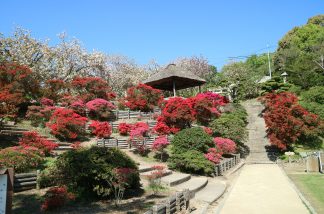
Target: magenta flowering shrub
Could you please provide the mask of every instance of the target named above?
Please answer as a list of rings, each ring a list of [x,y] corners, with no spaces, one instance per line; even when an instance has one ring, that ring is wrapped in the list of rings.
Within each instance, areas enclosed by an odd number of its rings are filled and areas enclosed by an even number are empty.
[[[209,148],[208,151],[208,153],[204,154],[205,158],[210,161],[216,164],[217,164],[221,161],[222,155],[222,153],[220,151],[215,148]]]
[[[91,133],[95,135],[96,137],[101,138],[109,138],[112,133],[112,128],[110,124],[108,122],[92,121],[92,122],[89,126],[90,130],[91,128]]]
[[[131,126],[130,135],[131,138],[142,137],[147,136],[149,131],[149,127],[147,123],[143,122],[139,122],[135,123],[135,124]]]
[[[86,107],[85,103],[81,100],[77,100],[77,101],[72,102],[70,106],[70,108],[76,112],[78,114],[84,116],[86,115]]]
[[[168,140],[167,136],[161,136],[157,138],[156,139],[153,144],[152,146],[152,150],[155,151],[159,152],[163,152],[163,150],[171,143]]]
[[[111,114],[112,114],[112,110],[116,108],[112,103],[108,101],[103,99],[97,98],[86,103],[86,107],[89,111],[90,117],[94,119],[103,120],[108,119]]]
[[[215,139],[214,137],[214,142],[216,146],[216,148],[217,148],[224,154],[228,154],[235,153],[236,151],[236,146],[235,142],[230,139],[218,137],[216,137]]]
[[[45,97],[43,97],[43,99],[42,97],[40,101],[41,105],[46,106],[54,106],[54,101],[51,99],[49,99]]]

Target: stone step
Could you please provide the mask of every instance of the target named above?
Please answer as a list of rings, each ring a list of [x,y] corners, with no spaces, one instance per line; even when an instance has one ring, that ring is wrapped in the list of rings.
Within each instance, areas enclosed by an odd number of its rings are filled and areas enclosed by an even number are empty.
[[[157,170],[150,170],[152,171],[141,172],[140,175],[142,177],[145,179],[147,179],[149,175],[150,176],[152,173],[157,172],[159,171]],[[172,172],[171,170],[165,170],[162,175],[162,177],[167,176],[173,173]]]
[[[226,189],[227,186],[225,181],[215,180],[210,180],[206,186],[198,192],[195,195],[195,199],[201,201],[209,203],[211,203],[215,201],[221,197],[224,193]]]
[[[153,167],[152,166],[144,165],[139,165],[138,169],[139,167],[139,173],[147,172],[153,170]]]
[[[171,187],[182,183],[189,180],[191,177],[191,175],[190,174],[186,174],[177,172],[173,172],[172,174],[161,178],[161,181],[167,185]]]
[[[59,150],[64,151],[73,149],[73,147],[69,146],[60,146],[54,149],[55,150]]]
[[[178,185],[174,186],[175,189],[179,191],[181,191],[185,189],[189,189],[190,191],[195,193],[204,188],[207,184],[208,183],[208,179],[205,177],[191,177],[191,179]]]

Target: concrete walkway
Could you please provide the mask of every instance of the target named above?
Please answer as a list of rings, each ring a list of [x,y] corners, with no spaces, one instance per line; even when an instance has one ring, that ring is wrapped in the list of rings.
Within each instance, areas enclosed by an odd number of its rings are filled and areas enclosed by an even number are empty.
[[[249,165],[245,165],[241,172],[223,207],[220,212],[222,214],[235,214],[239,213],[244,214],[260,214],[258,213],[267,214],[291,214],[289,213],[298,214],[305,214],[309,213],[307,209],[301,200],[290,182],[282,170],[275,164],[253,164]]]
[[[288,178],[270,156],[271,153],[267,149],[269,142],[266,136],[264,119],[260,117],[263,107],[260,103],[255,100],[251,100],[243,104],[247,111],[248,115],[248,121],[249,139],[247,144],[250,148],[250,154],[238,177],[224,202],[223,206],[218,211],[218,213],[225,214],[261,214],[291,214],[305,214],[309,213],[293,186],[290,182]]]

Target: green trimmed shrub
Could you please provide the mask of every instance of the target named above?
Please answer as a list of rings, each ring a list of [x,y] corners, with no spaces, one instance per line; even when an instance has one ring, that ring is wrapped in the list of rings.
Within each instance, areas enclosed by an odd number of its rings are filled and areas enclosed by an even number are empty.
[[[214,146],[213,138],[209,135],[200,127],[194,127],[196,128],[185,129],[177,133],[174,137],[171,144],[171,156],[169,160],[169,167],[184,172],[200,174],[212,174],[213,170],[213,164],[204,157],[204,154],[207,153],[208,149]]]
[[[111,185],[112,181],[116,179],[114,172],[115,169],[123,169],[127,168],[133,171],[126,184],[126,189],[132,189],[139,188],[140,185],[139,180],[139,175],[136,163],[120,150],[116,148],[92,147],[90,148],[73,150],[66,152],[60,156],[55,163],[55,165],[51,171],[51,173],[57,182],[58,185],[65,185],[69,187],[69,189],[81,196],[92,196],[103,197],[112,196],[113,192],[113,188]]]
[[[299,103],[305,108],[309,111],[313,113],[318,115],[320,118],[324,120],[324,87],[318,86],[317,87],[313,87],[311,88],[307,91],[301,93],[301,100]]]
[[[212,137],[207,134],[203,129],[199,127],[194,127],[196,128],[185,129],[177,133],[174,137],[171,144],[172,144],[171,151],[174,154],[185,152],[189,150],[193,150],[198,151],[204,153],[206,153],[209,148],[214,146],[213,140]]]
[[[198,174],[211,175],[214,171],[214,164],[205,158],[203,153],[198,151],[192,150],[188,150],[188,151],[180,153],[173,153],[169,160],[169,168],[173,169],[177,169],[183,172],[190,173]]]
[[[242,120],[240,115],[231,113],[224,113],[218,118],[213,121],[212,121],[211,125],[210,125],[213,131],[215,136],[217,136],[231,139],[237,143],[240,142],[244,142],[247,138],[247,136],[246,123]]]

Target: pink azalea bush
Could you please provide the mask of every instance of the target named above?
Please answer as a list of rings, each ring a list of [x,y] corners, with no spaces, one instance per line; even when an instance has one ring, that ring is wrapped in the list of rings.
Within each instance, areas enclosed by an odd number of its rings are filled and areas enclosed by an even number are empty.
[[[86,107],[89,111],[90,115],[90,117],[98,119],[107,119],[112,114],[112,110],[116,108],[112,103],[106,100],[99,98],[97,98],[86,103]]]
[[[152,149],[154,151],[160,153],[160,158],[162,162],[164,151],[164,149],[171,143],[168,140],[167,136],[160,136],[153,142]]]
[[[221,151],[222,151],[223,154],[228,154],[237,152],[236,151],[236,146],[235,142],[230,139],[218,137],[216,137],[215,139],[214,137],[214,142],[217,148]]]
[[[216,164],[218,164],[220,161],[222,157],[222,153],[219,150],[215,148],[209,148],[208,151],[208,153],[204,154],[205,158],[210,161]]]

